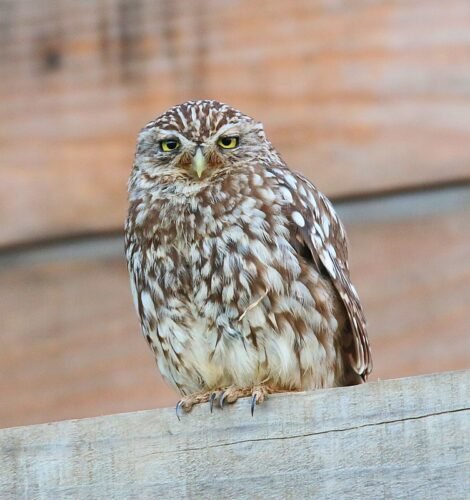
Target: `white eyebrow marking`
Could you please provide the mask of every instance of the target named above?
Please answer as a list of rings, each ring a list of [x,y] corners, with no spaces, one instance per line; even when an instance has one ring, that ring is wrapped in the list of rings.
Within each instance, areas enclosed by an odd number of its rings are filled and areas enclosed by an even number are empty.
[[[187,147],[192,147],[196,144],[194,142],[190,140],[182,134],[175,130],[166,130],[160,129],[158,133],[153,140],[159,141],[168,137],[180,139],[179,140],[182,146]]]
[[[175,130],[166,130],[162,129],[158,131],[158,136],[164,137],[175,136],[180,137],[184,137],[182,134]]]
[[[226,134],[229,130],[231,134],[238,135],[240,132],[239,126],[236,124],[231,123],[233,124],[227,124],[222,127],[221,128],[215,135],[214,137],[221,137],[219,136]]]

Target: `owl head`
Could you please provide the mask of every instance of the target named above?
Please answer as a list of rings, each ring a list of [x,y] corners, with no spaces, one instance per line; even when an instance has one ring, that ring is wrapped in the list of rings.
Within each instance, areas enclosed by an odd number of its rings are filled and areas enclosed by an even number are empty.
[[[209,182],[219,177],[244,168],[253,161],[262,162],[265,157],[272,153],[272,147],[266,139],[262,124],[228,105],[212,100],[187,101],[172,108],[144,127],[139,135],[133,175],[134,180],[145,179],[146,183],[170,184],[175,182],[195,185]]]

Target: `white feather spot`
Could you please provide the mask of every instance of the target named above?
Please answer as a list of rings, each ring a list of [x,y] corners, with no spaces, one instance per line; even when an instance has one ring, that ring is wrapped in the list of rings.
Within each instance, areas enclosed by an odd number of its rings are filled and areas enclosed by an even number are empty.
[[[251,210],[252,209],[256,206],[256,199],[250,197],[246,197],[240,204],[240,208],[244,211],[246,212]]]
[[[312,239],[313,239],[314,247],[318,250],[322,248],[323,246],[323,241],[318,235],[314,235]]]
[[[148,282],[153,295],[154,296],[156,301],[160,303],[164,303],[165,297],[160,286],[158,284],[157,280],[152,280]]]
[[[211,289],[212,293],[219,291],[221,284],[221,280],[218,274],[216,273],[215,272],[212,276],[211,281]]]
[[[204,278],[206,278],[210,276],[212,268],[211,263],[210,261],[207,261],[201,269],[201,276]]]
[[[323,231],[320,225],[316,222],[314,222],[314,226],[316,230],[316,231],[323,240],[324,238],[325,240]]]
[[[265,245],[260,241],[251,241],[250,248],[253,254],[262,262],[266,264],[271,262],[271,259],[272,255],[266,245]]]
[[[206,301],[208,297],[208,291],[207,286],[205,282],[201,282],[199,289],[196,291],[194,299],[197,302],[202,302],[202,303]]]
[[[259,195],[263,200],[271,203],[272,202],[275,200],[275,196],[274,192],[270,189],[267,189],[263,188],[258,190]]]
[[[322,219],[322,225],[323,231],[326,237],[330,236],[329,235],[329,231],[330,223],[328,216],[325,214],[323,214]]]
[[[272,267],[267,267],[265,270],[265,281],[270,290],[272,290],[279,294],[283,293],[284,287],[284,281],[281,275],[277,270]]]
[[[231,283],[223,288],[222,295],[222,299],[224,303],[232,301],[234,297],[235,293],[234,287]]]
[[[253,185],[258,186],[262,186],[264,182],[263,183],[263,178],[258,174],[254,174],[252,178]]]
[[[281,195],[284,200],[290,203],[293,203],[293,198],[291,193],[289,189],[284,186],[281,186],[279,189]]]
[[[336,258],[336,252],[334,247],[329,243],[326,246],[327,249],[330,255],[334,258]]]
[[[298,188],[297,187],[297,182],[294,176],[290,174],[285,174],[284,177],[287,183],[294,189]]]
[[[291,215],[293,220],[298,226],[303,227],[305,226],[305,221],[303,216],[297,211],[293,211]]]
[[[130,283],[132,296],[135,309],[137,312],[137,314],[139,314],[138,303],[138,296],[136,286],[134,280],[132,276],[130,276]]]
[[[141,210],[137,212],[137,216],[135,220],[135,224],[138,226],[142,225],[145,220],[147,216],[147,211],[143,210]]]
[[[236,242],[242,240],[245,235],[241,227],[236,225],[232,225],[227,228],[222,234],[223,242],[227,243],[231,241]]]
[[[153,317],[151,318],[156,319],[157,314],[156,313],[155,306],[152,298],[148,292],[146,291],[142,291],[141,294],[141,300],[144,311],[144,313],[148,316]]]
[[[321,255],[321,260],[323,264],[329,273],[333,278],[336,278],[336,270],[333,262],[330,256],[327,252],[322,252]]]
[[[200,262],[200,258],[201,258],[200,252],[198,248],[195,244],[193,244],[190,249],[189,254],[192,264],[196,264]]]
[[[310,191],[307,192],[308,201],[311,203],[312,207],[316,208],[317,206],[316,201],[312,192]]]

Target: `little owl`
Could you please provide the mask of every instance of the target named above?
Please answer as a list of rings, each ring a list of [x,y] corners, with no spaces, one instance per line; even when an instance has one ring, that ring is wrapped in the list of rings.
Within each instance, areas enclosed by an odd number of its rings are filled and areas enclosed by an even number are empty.
[[[305,177],[290,170],[267,139],[262,125],[239,111],[215,100],[189,101],[174,107],[144,127],[139,135],[134,164],[129,183],[129,210],[126,225],[126,248],[132,293],[144,335],[150,345],[161,373],[182,395],[176,411],[189,411],[194,404],[209,401],[211,412],[215,401],[220,406],[244,396],[251,396],[251,410],[269,394],[358,384],[366,380],[372,365],[363,310],[349,276],[346,235],[343,226],[327,198]]]

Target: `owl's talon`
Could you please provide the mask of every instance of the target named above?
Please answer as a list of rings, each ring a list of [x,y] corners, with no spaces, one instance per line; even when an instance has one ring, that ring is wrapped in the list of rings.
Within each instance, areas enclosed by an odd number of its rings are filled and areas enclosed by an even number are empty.
[[[183,403],[183,400],[179,400],[175,408],[176,415],[179,421],[181,420],[180,416],[181,416],[182,407]]]
[[[213,392],[210,396],[209,400],[210,408],[210,413],[213,413],[213,407],[214,401],[217,397],[217,393],[215,392]]]
[[[219,402],[219,406],[223,411],[224,405],[224,404],[226,396],[226,391],[222,391],[221,395],[220,396]]]
[[[257,401],[257,396],[258,395],[254,394],[251,399],[251,413],[252,417],[254,416],[254,412]]]
[[[252,395],[251,402],[251,415],[254,416],[255,405],[263,403],[267,396],[277,391],[270,386],[262,384],[257,386],[253,387],[251,394]]]

